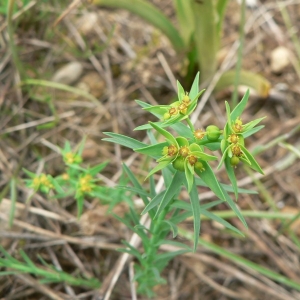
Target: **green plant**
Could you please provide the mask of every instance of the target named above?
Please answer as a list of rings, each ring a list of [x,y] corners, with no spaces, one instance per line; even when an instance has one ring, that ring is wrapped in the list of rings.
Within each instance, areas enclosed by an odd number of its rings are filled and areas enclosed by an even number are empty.
[[[113,201],[115,190],[109,188],[98,184],[100,179],[96,177],[106,166],[107,162],[99,164],[93,167],[85,167],[81,166],[82,160],[82,152],[84,148],[84,142],[83,140],[76,151],[72,150],[70,143],[66,141],[64,148],[60,149],[64,163],[66,168],[64,173],[55,177],[48,174],[36,174],[24,169],[24,172],[31,178],[25,180],[27,186],[33,189],[34,193],[38,191],[48,194],[51,190],[54,198],[64,198],[68,196],[74,196],[77,204],[77,214],[79,219],[83,211],[84,199],[94,197],[109,202]]]
[[[63,282],[75,286],[84,286],[88,288],[96,288],[100,287],[100,282],[95,278],[85,278],[75,277],[66,272],[61,271],[56,269],[52,266],[48,264],[39,256],[39,260],[40,260],[43,266],[38,266],[31,261],[24,251],[20,250],[20,256],[22,257],[23,261],[18,260],[13,257],[0,245],[0,254],[4,257],[0,257],[0,267],[9,268],[5,271],[0,271],[0,276],[4,276],[12,274],[21,274],[25,273],[29,274],[33,274],[40,279],[40,283],[50,283]]]
[[[140,223],[139,215],[133,208],[125,218],[115,217],[141,237],[143,249],[141,250],[135,248],[127,242],[123,242],[127,248],[120,250],[133,255],[137,259],[135,280],[139,283],[138,292],[153,297],[153,287],[164,280],[159,276],[168,261],[176,255],[189,251],[189,247],[182,243],[167,240],[170,231],[176,237],[178,230],[177,224],[189,217],[193,217],[194,223],[193,248],[194,252],[197,247],[200,233],[201,215],[217,222],[239,234],[243,235],[241,231],[236,228],[224,219],[211,211],[211,209],[221,203],[226,203],[247,228],[246,223],[236,204],[227,192],[234,192],[235,196],[239,196],[234,171],[240,161],[258,172],[263,173],[255,159],[245,147],[245,139],[259,130],[264,126],[256,126],[262,119],[254,120],[246,124],[242,124],[241,117],[242,113],[248,101],[249,91],[232,111],[226,102],[227,120],[223,131],[214,125],[209,125],[205,130],[195,129],[189,117],[196,107],[198,99],[204,91],[198,91],[199,76],[198,72],[189,93],[186,93],[178,81],[178,100],[170,105],[163,105],[153,106],[141,101],[136,101],[140,106],[159,118],[159,122],[150,122],[135,129],[147,131],[151,144],[146,144],[126,136],[110,132],[106,133],[109,137],[104,140],[122,145],[155,159],[158,164],[150,171],[145,179],[149,178],[149,189],[145,184],[141,185],[135,176],[125,164],[123,168],[131,183],[132,187],[124,187],[129,191],[135,192],[143,200],[145,207],[141,214],[149,213],[150,223],[149,228]],[[232,183],[232,187],[219,182],[211,166],[211,161],[217,160],[217,157],[206,153],[206,149],[213,151],[221,149],[223,155],[218,167],[224,163],[229,177]],[[219,199],[200,206],[201,195],[198,194],[197,186],[205,186],[210,188]],[[174,244],[182,249],[172,253],[160,253],[159,249],[162,244]],[[154,174],[161,170],[165,188],[161,191],[156,190]],[[181,200],[181,191],[183,187],[189,192],[189,202]],[[157,142],[158,134],[166,140],[162,142]],[[176,132],[176,138],[171,132]],[[157,135],[152,133],[153,128]]]
[[[215,73],[217,69],[217,54],[219,50],[224,18],[228,0],[222,0],[213,1],[209,0],[173,0],[173,3],[177,18],[178,30],[172,23],[158,8],[146,0],[94,0],[92,3],[105,7],[125,9],[139,16],[157,28],[168,37],[175,50],[179,54],[184,54],[188,62],[188,69],[186,78],[190,81],[193,77],[196,69],[201,71],[201,82],[209,80]],[[269,82],[261,76],[249,72],[239,71],[240,83],[247,85],[256,89],[262,97],[267,97],[270,86]],[[217,89],[235,83],[235,78],[225,72],[219,81]]]

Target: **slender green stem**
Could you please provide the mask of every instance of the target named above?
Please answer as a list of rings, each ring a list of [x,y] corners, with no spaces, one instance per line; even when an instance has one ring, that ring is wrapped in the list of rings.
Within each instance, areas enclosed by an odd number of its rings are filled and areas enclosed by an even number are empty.
[[[240,35],[239,40],[240,40],[238,52],[238,56],[235,73],[234,88],[234,90],[232,96],[232,105],[235,107],[237,105],[238,99],[238,90],[240,74],[241,70],[242,60],[243,49],[245,36],[244,28],[245,24],[245,13],[246,9],[245,0],[242,0],[241,7],[241,11],[240,30]]]
[[[195,131],[194,126],[190,119],[188,118],[187,117],[186,121],[188,124],[192,132],[194,132]]]

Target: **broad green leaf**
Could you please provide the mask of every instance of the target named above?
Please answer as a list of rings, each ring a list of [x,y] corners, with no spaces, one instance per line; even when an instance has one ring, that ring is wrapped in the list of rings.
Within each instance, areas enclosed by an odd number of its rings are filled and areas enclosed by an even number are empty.
[[[159,162],[157,166],[150,171],[145,179],[146,179],[155,173],[164,168],[171,163],[172,159],[171,157],[171,159],[162,161]]]
[[[197,95],[199,92],[199,77],[200,73],[198,71],[194,80],[191,88],[190,91],[189,95],[191,99],[194,99]],[[205,91],[204,89],[203,92]]]
[[[181,187],[184,180],[184,173],[179,171],[177,171],[174,176],[171,183],[167,188],[162,199],[156,212],[155,217],[156,218],[160,215],[163,210],[171,201],[175,195],[179,192]]]
[[[88,173],[93,176],[97,175],[99,173],[107,166],[108,162],[104,162],[104,163],[99,164],[88,170]]]
[[[120,134],[109,132],[105,132],[103,133],[107,135],[111,137],[110,138],[106,138],[102,139],[102,140],[111,142],[122,145],[129,148],[133,149],[138,148],[142,148],[148,146],[148,145],[132,138]]]
[[[259,165],[255,159],[252,155],[244,146],[240,145],[241,148],[243,152],[247,158],[250,162],[249,166],[256,171],[264,175],[264,173]],[[244,159],[244,157],[241,158]]]
[[[177,137],[176,140],[178,144],[180,147],[184,146],[188,146],[189,144],[188,140],[184,137],[180,136],[181,137]]]
[[[183,136],[187,138],[193,138],[193,134],[189,127],[188,127],[182,123],[175,123],[177,124],[172,124],[170,127],[176,131],[176,132],[179,136]]]
[[[178,80],[177,81],[177,86],[178,100],[181,102],[184,96],[185,96],[185,92],[184,89]]]
[[[243,134],[242,134],[244,138],[246,138],[254,134],[266,126],[262,125],[257,127],[256,127],[249,130],[250,131],[243,132]]]
[[[132,149],[136,152],[148,155],[149,156],[154,158],[159,157],[163,155],[162,152],[164,147],[169,145],[168,144],[167,142],[166,142],[162,142],[164,143],[160,143],[153,145],[145,146],[147,147]]]
[[[152,122],[150,122],[150,124],[152,127],[166,138],[170,144],[177,145],[177,141],[176,140],[173,136],[173,135],[156,124]]]
[[[252,121],[248,123],[243,126],[243,132],[246,132],[254,128],[254,126],[255,126],[259,123],[264,119],[267,117],[263,117]]]
[[[190,154],[195,156],[200,159],[206,161],[211,161],[219,159],[215,156],[204,153],[205,152],[192,151]]]
[[[194,243],[193,250],[195,253],[198,245],[198,241],[200,233],[200,226],[201,222],[200,215],[200,204],[198,195],[198,191],[195,183],[194,183],[189,193],[190,194],[190,198],[193,216],[194,218]]]
[[[154,128],[149,124],[143,124],[145,125],[141,125],[135,128],[134,127],[134,131],[144,130],[148,130]],[[156,122],[154,123],[161,127],[166,127],[169,126],[161,122]]]
[[[161,116],[162,116],[166,113],[167,113],[170,108],[170,106],[166,105],[161,105],[157,106],[153,106],[145,108],[143,109],[149,112],[155,116],[159,118],[161,118]]]
[[[231,112],[229,104],[226,100],[225,102],[225,106],[226,110],[227,122],[229,123],[227,123],[230,127],[231,130],[231,120],[232,122],[231,117]]]
[[[135,100],[135,102],[143,108],[147,108],[153,106],[151,105],[150,104],[140,100]]]
[[[242,99],[238,104],[233,110],[231,113],[230,117],[231,117],[230,121],[234,121],[239,117],[240,117],[244,110],[248,102],[249,94],[249,89],[248,89]]]
[[[201,148],[198,144],[194,143],[192,143],[191,145],[190,143],[189,149],[193,152],[203,152]]]
[[[202,163],[205,169],[204,171],[200,172],[199,170],[195,169],[196,174],[203,180],[206,184],[215,194],[218,197],[222,200],[226,201],[226,199],[221,188],[219,183],[213,171],[210,166],[207,162],[203,161]]]

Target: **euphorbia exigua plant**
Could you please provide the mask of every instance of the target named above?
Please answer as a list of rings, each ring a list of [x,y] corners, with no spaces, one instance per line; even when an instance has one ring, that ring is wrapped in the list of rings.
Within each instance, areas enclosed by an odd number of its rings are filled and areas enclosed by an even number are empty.
[[[146,130],[151,144],[146,144],[126,136],[110,132],[106,133],[109,137],[105,140],[128,147],[139,153],[146,155],[156,160],[156,164],[147,175],[145,179],[149,180],[149,184],[140,183],[128,167],[124,164],[124,171],[128,176],[133,186],[126,187],[129,191],[134,192],[140,196],[144,203],[145,207],[141,214],[148,213],[151,221],[149,228],[140,223],[139,215],[133,208],[130,212],[129,219],[117,217],[141,237],[143,248],[142,252],[125,241],[126,248],[121,250],[131,254],[137,258],[135,279],[139,282],[138,291],[149,296],[153,295],[152,287],[164,281],[159,275],[169,259],[179,254],[191,250],[184,243],[173,242],[182,247],[181,251],[173,253],[158,253],[160,245],[171,242],[166,239],[171,230],[175,239],[178,231],[177,224],[189,217],[194,217],[194,241],[193,250],[196,251],[200,232],[201,214],[242,235],[240,231],[228,222],[215,214],[210,210],[221,203],[226,203],[230,207],[245,226],[247,225],[234,200],[230,197],[229,192],[233,192],[237,199],[239,190],[236,183],[235,170],[240,163],[244,163],[259,172],[263,173],[255,159],[245,146],[245,139],[259,130],[264,126],[256,126],[262,119],[254,120],[244,125],[242,121],[242,113],[248,101],[249,91],[232,111],[226,101],[227,121],[223,130],[212,124],[205,129],[195,129],[190,119],[190,115],[196,108],[198,99],[205,90],[199,91],[199,73],[198,73],[189,92],[185,92],[181,84],[177,81],[178,93],[178,100],[169,105],[161,105],[153,106],[141,101],[136,101],[140,106],[158,118],[158,122],[153,122],[137,127],[136,130]],[[221,184],[218,180],[211,166],[211,161],[218,160],[216,156],[206,153],[206,149],[213,151],[221,150],[223,154],[220,162],[219,167],[224,163],[232,186]],[[206,204],[201,205],[201,196],[198,192],[198,186],[205,186],[211,189],[218,199]],[[156,192],[154,173],[161,172],[164,182],[164,190]],[[189,197],[188,201],[183,200],[180,193],[183,188],[187,190]],[[163,141],[158,142],[156,138],[157,134],[163,136]]]

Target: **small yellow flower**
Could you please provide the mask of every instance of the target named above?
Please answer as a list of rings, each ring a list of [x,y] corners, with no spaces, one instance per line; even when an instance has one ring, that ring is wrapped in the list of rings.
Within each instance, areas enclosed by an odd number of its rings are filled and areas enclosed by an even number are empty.
[[[181,114],[186,114],[187,112],[187,108],[186,104],[182,103],[178,106],[178,108]]]
[[[194,137],[199,140],[203,139],[206,133],[203,129],[196,129],[198,130],[194,131]]]
[[[169,145],[171,146],[166,146],[164,147],[162,152],[163,156],[169,156],[171,157],[177,155],[178,151],[177,147],[174,145]]]
[[[67,173],[63,173],[62,175],[62,179],[67,181],[68,180],[70,179],[69,175]]]
[[[229,142],[231,143],[234,144],[238,143],[239,139],[239,136],[236,134],[231,134],[230,136],[229,134],[228,141]]]
[[[182,157],[187,157],[189,155],[190,151],[189,147],[185,146],[184,146],[180,148],[179,153]]]
[[[71,152],[69,152],[65,154],[64,157],[65,162],[69,164],[73,164],[75,161],[75,154]]]
[[[243,155],[242,149],[241,148],[238,144],[234,144],[231,148],[231,149],[233,156],[240,157]]]
[[[187,157],[187,159],[190,165],[194,166],[196,164],[198,160],[196,156],[192,155],[191,155]]]
[[[186,95],[183,97],[182,102],[184,104],[187,106],[189,106],[189,105],[191,102],[190,98],[186,92]]]
[[[177,115],[179,111],[178,110],[176,107],[172,107],[169,109],[169,113],[172,117],[173,116]]]
[[[243,124],[241,119],[238,117],[235,121],[232,127],[235,132],[237,133],[241,132],[243,128]]]

